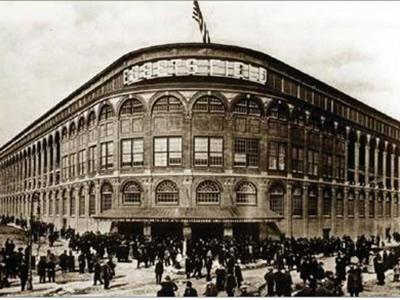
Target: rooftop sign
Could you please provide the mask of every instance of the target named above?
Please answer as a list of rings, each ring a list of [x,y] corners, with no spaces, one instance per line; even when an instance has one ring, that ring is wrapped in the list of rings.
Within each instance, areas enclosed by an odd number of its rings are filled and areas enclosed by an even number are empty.
[[[164,77],[185,76],[207,76],[233,78],[264,84],[267,82],[267,69],[238,61],[233,61],[213,59],[204,59],[186,58],[184,59],[158,60],[138,65],[134,65],[129,68],[124,70],[123,74],[124,80],[124,85],[128,85],[148,79]]]

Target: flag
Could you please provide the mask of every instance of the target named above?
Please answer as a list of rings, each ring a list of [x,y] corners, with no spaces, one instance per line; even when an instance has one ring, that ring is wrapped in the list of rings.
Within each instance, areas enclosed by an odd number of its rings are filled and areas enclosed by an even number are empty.
[[[197,0],[194,0],[193,7],[193,13],[192,18],[198,23],[200,31],[202,35],[203,41],[205,43],[211,43],[211,39],[210,36],[209,31],[206,24],[202,14],[200,8],[199,4]]]

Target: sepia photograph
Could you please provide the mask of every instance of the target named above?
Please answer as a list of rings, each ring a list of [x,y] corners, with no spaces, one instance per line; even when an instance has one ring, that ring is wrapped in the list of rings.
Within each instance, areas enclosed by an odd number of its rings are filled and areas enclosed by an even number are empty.
[[[181,1],[0,1],[0,297],[379,297],[400,297],[400,1],[225,1],[185,0]]]

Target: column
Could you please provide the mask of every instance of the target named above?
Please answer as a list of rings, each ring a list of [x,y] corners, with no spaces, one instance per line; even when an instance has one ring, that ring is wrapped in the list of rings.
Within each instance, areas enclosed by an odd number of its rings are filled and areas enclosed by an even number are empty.
[[[317,235],[319,236],[322,232],[322,228],[323,210],[323,188],[322,186],[318,186],[318,193],[317,200],[318,198],[317,208],[317,212],[318,228]]]
[[[357,138],[357,139],[355,142],[355,151],[354,155],[355,163],[355,170],[354,179],[356,185],[359,185],[359,156],[360,142],[360,138],[361,132],[359,131],[356,132]]]
[[[368,186],[369,184],[369,173],[370,151],[370,140],[371,136],[368,134],[366,135],[367,139],[365,147],[365,186]]]
[[[344,187],[343,194],[343,218],[346,219],[348,218],[348,197],[349,191],[348,187]]]
[[[387,164],[386,166],[387,158],[387,147],[388,143],[389,142],[385,141],[384,145],[383,158],[382,164],[383,162],[382,178],[383,188],[386,188],[386,178]]]
[[[345,168],[344,174],[345,178],[344,178],[346,183],[348,183],[348,151],[348,138],[350,130],[350,127],[347,126],[346,129],[345,147],[345,163],[344,170]]]
[[[285,206],[286,206],[285,211],[286,209],[286,214],[283,216],[287,219],[287,223],[288,229],[287,228],[288,236],[289,237],[293,236],[293,229],[292,206],[292,183],[288,183],[287,186]]]
[[[378,166],[379,150],[379,143],[380,139],[378,138],[376,138],[376,145],[375,149],[374,168],[374,178],[376,184],[378,177]]]
[[[187,252],[187,240],[191,239],[192,234],[192,230],[190,224],[186,221],[184,221],[183,226],[183,238],[184,236],[183,248],[182,255],[185,256],[186,256]]]
[[[394,173],[395,165],[395,158],[396,144],[393,144],[392,147],[392,151],[390,159],[391,168],[390,181],[391,189],[393,190],[394,188],[395,172]]]

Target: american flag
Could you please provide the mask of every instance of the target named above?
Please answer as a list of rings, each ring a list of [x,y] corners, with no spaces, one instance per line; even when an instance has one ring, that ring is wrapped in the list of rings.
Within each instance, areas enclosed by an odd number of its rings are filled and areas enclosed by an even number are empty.
[[[199,4],[197,0],[194,0],[193,7],[193,19],[198,23],[201,34],[202,34],[204,44],[205,43],[211,43],[210,35],[206,24],[202,14],[200,8]]]

